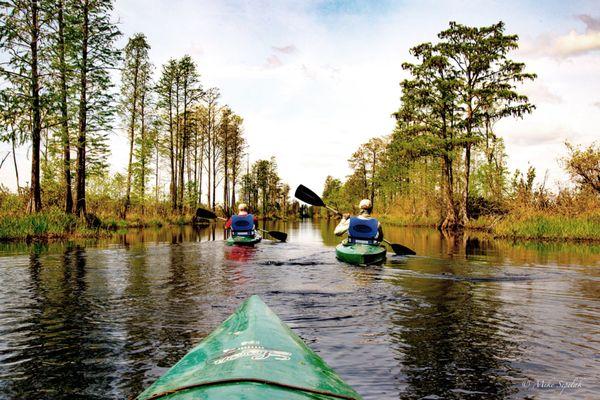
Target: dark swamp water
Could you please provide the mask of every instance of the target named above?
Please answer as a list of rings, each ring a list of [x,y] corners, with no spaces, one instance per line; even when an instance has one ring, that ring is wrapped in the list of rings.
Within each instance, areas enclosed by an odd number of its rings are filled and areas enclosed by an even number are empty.
[[[190,227],[132,232],[108,240],[42,245],[0,244],[0,399],[128,399],[142,391],[228,316],[248,295],[257,294],[314,350],[366,399],[411,399],[598,398],[600,394],[600,245],[515,243],[470,236],[459,239],[444,238],[435,230],[386,227],[387,238],[417,250],[418,257],[390,257],[384,266],[356,267],[335,260],[333,224],[304,222],[275,226],[289,233],[289,243],[265,241],[255,248],[226,247],[222,227],[195,230]]]

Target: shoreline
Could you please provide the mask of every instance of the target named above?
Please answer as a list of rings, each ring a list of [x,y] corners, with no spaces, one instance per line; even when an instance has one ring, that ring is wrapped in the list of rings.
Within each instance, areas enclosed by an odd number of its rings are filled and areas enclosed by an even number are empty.
[[[42,243],[84,239],[98,239],[109,238],[119,234],[124,234],[131,230],[148,229],[159,229],[165,227],[171,227],[194,226],[200,228],[209,226],[214,222],[202,223],[195,223],[193,215],[171,215],[165,218],[156,216],[133,218],[129,220],[112,217],[100,218],[97,222],[97,227],[89,227],[86,222],[72,215],[61,212],[50,212],[45,213],[17,216],[0,216],[0,243]],[[288,217],[269,216],[257,218],[261,221],[290,221]]]
[[[204,227],[208,226],[213,222],[200,224],[194,223],[193,215],[172,215],[165,217],[155,215],[146,217],[135,216],[130,219],[122,219],[111,217],[96,220],[96,227],[91,227],[84,221],[72,215],[61,212],[49,212],[37,214],[20,216],[0,216],[0,243],[23,242],[27,243],[61,241],[67,240],[108,238],[135,229],[155,229],[163,227],[191,226]],[[470,221],[469,225],[463,229],[462,233],[477,232],[488,234],[495,239],[516,240],[547,243],[564,241],[583,244],[600,244],[600,217],[593,215],[589,216],[569,217],[554,215],[532,215],[521,217],[509,215],[503,218],[482,218]],[[377,216],[382,223],[400,227],[437,229],[437,223],[432,220],[413,220],[390,216]],[[269,216],[258,218],[262,221],[288,221],[294,218]]]
[[[485,221],[478,223],[474,220],[470,221],[469,225],[463,229],[462,233],[477,232],[482,232],[491,235],[494,239],[511,240],[516,240],[547,243],[554,243],[562,241],[567,241],[573,243],[588,244],[595,244],[600,243],[600,223],[596,224],[595,231],[592,231],[592,235],[586,236],[569,235],[569,233],[562,235],[554,235],[538,231],[536,235],[519,234],[517,229],[525,229],[529,228],[533,230],[538,227],[538,221],[534,221],[535,217],[527,219],[510,220],[509,216],[504,222],[503,231],[494,227],[497,221]],[[438,229],[438,224],[432,222],[428,223],[410,222],[391,217],[380,217],[383,223],[398,227]],[[562,220],[574,223],[578,222],[578,218],[570,218],[553,216],[549,218],[558,218]],[[505,232],[510,229],[512,232]],[[539,218],[548,218],[548,216]]]

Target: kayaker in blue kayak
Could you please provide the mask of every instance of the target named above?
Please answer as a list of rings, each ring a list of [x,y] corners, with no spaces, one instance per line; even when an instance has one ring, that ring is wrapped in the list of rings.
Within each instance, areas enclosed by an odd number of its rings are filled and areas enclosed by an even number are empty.
[[[241,202],[238,206],[238,212],[237,216],[240,216],[245,218],[235,218],[237,220],[247,220],[252,219],[254,225],[252,228],[257,225],[258,221],[257,217],[252,215],[253,214],[249,214],[249,210],[247,204]],[[231,216],[227,221],[225,225],[225,229],[230,229],[232,225],[233,220],[236,216]]]
[[[372,207],[372,202],[368,199],[362,199],[359,204],[360,211],[359,215],[355,217],[351,217],[350,214],[343,214],[342,219],[333,232],[337,236],[341,236],[348,232],[349,238],[352,239],[381,242],[384,237],[381,225],[376,218],[371,217]]]

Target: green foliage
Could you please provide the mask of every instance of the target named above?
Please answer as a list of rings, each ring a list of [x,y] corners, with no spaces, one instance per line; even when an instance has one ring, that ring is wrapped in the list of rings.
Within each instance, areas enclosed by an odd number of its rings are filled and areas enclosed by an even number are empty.
[[[567,142],[566,144],[569,154],[563,161],[566,169],[570,175],[577,183],[582,190],[591,190],[600,195],[600,144],[594,143],[585,149],[582,149]]]
[[[559,215],[548,215],[544,213],[538,213],[520,217],[513,216],[503,219],[493,226],[493,231],[497,236],[515,238],[522,238],[544,240],[568,239],[581,240],[600,240],[600,214],[576,217],[567,217]]]
[[[249,172],[242,176],[240,202],[246,202],[253,209],[257,212],[260,211],[263,216],[272,216],[278,213],[283,217],[288,213],[289,199],[289,186],[282,183],[277,171],[277,163],[273,156],[270,160],[257,160],[252,166]]]
[[[71,215],[55,209],[51,209],[45,212],[28,215],[12,216],[5,216],[0,219],[0,240],[9,240],[42,237],[62,237],[73,232],[78,227],[78,219]]]
[[[336,200],[352,205],[363,197],[369,197],[395,218],[410,220],[429,221],[439,216],[438,224],[445,229],[455,229],[464,225],[470,211],[476,211],[477,215],[504,210],[503,202],[508,194],[508,180],[503,140],[496,135],[493,129],[495,122],[506,117],[521,117],[535,109],[526,97],[517,92],[517,85],[526,80],[534,79],[536,75],[525,72],[525,65],[508,59],[509,53],[518,47],[518,36],[504,34],[505,27],[502,22],[486,27],[470,27],[451,22],[449,28],[441,32],[437,43],[422,43],[410,49],[417,62],[402,64],[410,76],[401,82],[402,93],[400,109],[394,114],[397,124],[391,136],[383,139],[375,138],[359,147],[349,161],[353,172],[339,189],[335,189]],[[330,190],[332,180],[327,180],[326,189]]]
[[[81,118],[82,107],[85,112],[86,170],[86,176],[100,176],[105,175],[108,167],[107,161],[109,152],[108,135],[112,129],[114,116],[116,114],[114,85],[111,79],[111,71],[117,68],[121,55],[120,50],[116,49],[114,44],[121,34],[112,18],[113,0],[73,1],[73,23],[79,27],[75,32],[73,43],[77,52],[77,66],[75,73],[78,84],[78,94],[81,95],[83,80],[86,87],[86,99],[80,98],[78,113],[80,130],[82,122]],[[88,29],[90,33],[85,39],[83,35],[83,30],[84,19],[88,20]],[[87,59],[85,66],[83,62],[83,54],[85,50]]]

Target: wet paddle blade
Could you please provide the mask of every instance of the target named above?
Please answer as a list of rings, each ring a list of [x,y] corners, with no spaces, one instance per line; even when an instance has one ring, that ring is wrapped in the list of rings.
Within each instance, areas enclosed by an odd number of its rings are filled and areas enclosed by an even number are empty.
[[[282,242],[285,242],[287,239],[287,233],[278,231],[268,231],[268,234],[274,238]]]
[[[396,255],[402,255],[400,256],[409,255],[416,255],[416,252],[409,248],[400,244],[388,243],[392,248],[392,249]]]
[[[196,211],[196,217],[199,218],[213,219],[217,219],[217,215],[211,211],[202,208],[198,208]]]
[[[308,188],[301,184],[297,188],[295,192],[295,197],[300,200],[313,206],[321,207],[325,207],[323,200],[318,195]]]

